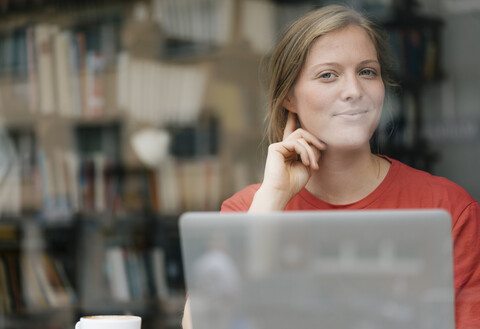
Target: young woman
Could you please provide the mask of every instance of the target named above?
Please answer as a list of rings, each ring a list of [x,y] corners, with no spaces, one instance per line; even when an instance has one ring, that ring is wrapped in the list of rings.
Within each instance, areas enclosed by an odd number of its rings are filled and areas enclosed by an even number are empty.
[[[294,23],[286,32],[278,44],[270,60],[269,129],[272,142],[269,146],[263,182],[245,188],[223,203],[221,211],[244,211],[257,212],[287,210],[308,210],[406,208],[444,208],[451,214],[454,251],[456,306],[456,324],[458,329],[480,328],[480,206],[464,189],[446,179],[416,170],[388,157],[372,154],[370,147],[370,140],[379,122],[385,97],[385,88],[391,86],[391,57],[386,42],[371,22],[358,13],[342,6],[328,6],[309,13]],[[189,326],[188,302],[184,320],[185,328]]]

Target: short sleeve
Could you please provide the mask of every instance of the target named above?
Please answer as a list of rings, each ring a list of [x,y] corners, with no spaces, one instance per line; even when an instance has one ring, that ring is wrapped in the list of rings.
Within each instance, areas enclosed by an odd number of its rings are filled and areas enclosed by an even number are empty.
[[[250,185],[236,193],[231,197],[223,202],[221,208],[221,212],[245,212],[249,209],[256,191],[260,188],[260,184],[256,184],[254,185]]]
[[[467,329],[480,328],[480,205],[475,201],[468,205],[455,222],[452,230],[454,253],[454,270],[456,301],[456,329]]]

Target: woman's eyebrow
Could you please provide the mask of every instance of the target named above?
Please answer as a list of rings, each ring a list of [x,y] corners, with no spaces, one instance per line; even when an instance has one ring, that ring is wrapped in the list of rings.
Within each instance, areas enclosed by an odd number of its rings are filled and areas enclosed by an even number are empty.
[[[326,67],[339,67],[343,66],[338,63],[334,62],[326,62],[324,63],[317,63],[312,65],[311,68],[312,69],[320,68],[325,66]],[[357,65],[375,64],[379,64],[379,61],[375,59],[367,59],[362,61]]]
[[[318,63],[314,64],[307,68],[309,72],[310,71],[315,71],[319,69],[324,67],[329,68],[339,68],[342,66],[338,63],[332,62],[327,62],[323,63]]]
[[[312,65],[312,68],[323,67],[321,66],[338,67],[342,66],[338,63],[332,62],[326,62],[324,63],[319,63]]]
[[[368,59],[366,60],[365,60],[359,63],[360,65],[373,64],[378,64],[379,66],[379,61],[375,59]]]

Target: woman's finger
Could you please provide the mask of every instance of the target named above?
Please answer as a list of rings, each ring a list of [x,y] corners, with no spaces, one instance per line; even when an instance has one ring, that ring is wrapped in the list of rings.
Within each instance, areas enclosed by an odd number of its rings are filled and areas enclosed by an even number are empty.
[[[320,150],[325,150],[327,146],[326,144],[309,132],[304,129],[300,128],[298,128],[291,133],[287,136],[284,136],[284,140],[289,139],[298,139],[303,138],[307,143],[311,144]]]
[[[316,154],[314,149],[316,149],[313,147],[305,141],[306,140],[302,138],[297,141],[302,144],[306,150],[309,158],[309,166],[313,168],[314,169],[318,169],[318,162]],[[319,152],[318,149],[317,152]]]
[[[292,141],[287,141],[280,143],[283,147],[284,152],[282,152],[283,156],[287,159],[293,160],[294,158],[296,162],[297,156],[298,154],[300,157],[300,159],[303,165],[308,166],[310,165],[310,157],[308,149],[312,148],[305,142],[303,143],[299,140],[290,140]]]
[[[283,140],[284,140],[296,130],[296,114],[292,112],[289,111],[288,114],[286,123],[283,136]]]

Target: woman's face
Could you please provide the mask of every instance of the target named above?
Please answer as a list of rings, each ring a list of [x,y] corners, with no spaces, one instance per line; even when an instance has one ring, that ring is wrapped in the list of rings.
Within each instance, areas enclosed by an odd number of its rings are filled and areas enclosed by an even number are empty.
[[[284,107],[298,115],[301,126],[327,144],[327,149],[334,148],[348,150],[358,149],[369,145],[369,141],[377,126],[382,112],[385,90],[381,75],[381,69],[374,44],[363,29],[354,25],[332,32],[320,37],[313,43],[293,90],[284,103]]]

